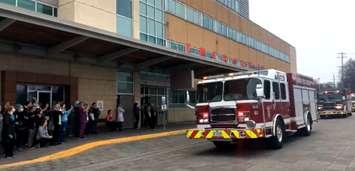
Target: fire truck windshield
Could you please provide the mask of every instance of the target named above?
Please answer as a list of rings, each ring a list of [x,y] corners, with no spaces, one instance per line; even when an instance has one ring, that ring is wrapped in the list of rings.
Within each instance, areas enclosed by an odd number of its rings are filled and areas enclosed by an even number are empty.
[[[319,101],[320,103],[329,102],[336,102],[343,101],[343,97],[345,97],[340,94],[334,93],[329,93],[327,94],[323,94],[319,96]]]
[[[211,83],[199,84],[197,87],[197,94],[198,102],[200,103],[213,102],[217,102],[222,100],[222,95],[223,83],[221,82],[213,82],[215,83]]]
[[[256,86],[257,84],[261,84],[261,80],[256,78],[247,78],[245,79],[240,79],[236,80],[226,81],[224,87],[224,99],[225,101],[244,100],[257,100],[256,90]]]

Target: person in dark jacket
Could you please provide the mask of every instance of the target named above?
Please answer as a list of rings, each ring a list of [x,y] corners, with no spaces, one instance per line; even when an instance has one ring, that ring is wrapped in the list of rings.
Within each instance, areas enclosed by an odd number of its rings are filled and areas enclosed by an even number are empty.
[[[5,108],[5,112],[3,120],[2,140],[2,142],[5,154],[5,158],[9,157],[13,157],[13,150],[15,142],[15,115],[14,117],[15,108],[12,106],[8,106],[10,107]]]
[[[97,105],[94,101],[91,106],[88,113],[88,120],[89,118],[88,125],[88,133],[91,133],[96,134],[97,132],[97,123],[101,112],[97,106]]]
[[[14,113],[16,121],[15,123],[16,137],[16,145],[17,149],[21,149],[26,143],[28,133],[26,128],[25,125],[25,117],[24,119],[25,114],[24,109],[22,105],[17,105],[15,113]]]
[[[133,106],[133,112],[135,121],[134,124],[134,128],[136,129],[140,128],[140,109],[137,102],[135,102]]]
[[[56,104],[53,111],[51,111],[51,115],[53,120],[52,121],[54,129],[53,130],[53,143],[54,145],[61,144],[60,138],[61,136],[61,130],[62,130],[61,126],[62,122],[61,123],[62,113],[60,109],[60,103]]]

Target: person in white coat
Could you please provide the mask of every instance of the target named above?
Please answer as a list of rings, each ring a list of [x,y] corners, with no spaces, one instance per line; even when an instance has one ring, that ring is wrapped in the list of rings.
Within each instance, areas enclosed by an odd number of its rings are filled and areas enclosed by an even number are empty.
[[[119,104],[118,103],[117,112],[117,117],[116,115],[117,123],[117,128],[120,130],[118,131],[122,131],[123,127],[124,117],[125,109]]]

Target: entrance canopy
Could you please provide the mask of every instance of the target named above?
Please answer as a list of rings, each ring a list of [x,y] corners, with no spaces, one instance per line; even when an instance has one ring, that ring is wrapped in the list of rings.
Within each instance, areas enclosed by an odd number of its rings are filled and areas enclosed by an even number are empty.
[[[0,52],[4,52],[31,55],[33,56],[50,58],[99,65],[107,67],[120,67],[129,66],[137,69],[141,69],[154,67],[166,69],[167,71],[174,70],[189,69],[194,70],[195,76],[199,77],[216,74],[239,71],[242,69],[227,63],[222,63],[212,60],[203,59],[200,57],[186,53],[180,53],[167,47],[150,44],[137,40],[120,36],[118,34],[102,30],[58,18],[40,14],[3,4],[0,4]]]

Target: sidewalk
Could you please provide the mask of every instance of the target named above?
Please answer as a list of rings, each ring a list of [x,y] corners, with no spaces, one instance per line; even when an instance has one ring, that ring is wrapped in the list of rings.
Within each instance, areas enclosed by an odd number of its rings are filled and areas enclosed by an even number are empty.
[[[117,131],[113,132],[100,132],[97,134],[91,134],[84,138],[83,139],[70,137],[65,140],[67,141],[60,145],[54,146],[50,146],[43,148],[38,148],[26,149],[22,151],[16,152],[12,159],[6,159],[2,157],[0,159],[0,165],[5,164],[28,160],[30,160],[50,154],[58,152],[84,144],[102,140],[106,140],[116,138],[120,138],[140,135],[144,135],[171,131],[180,130],[191,128],[195,126],[195,123],[189,122],[184,123],[173,123],[169,124],[167,129],[163,129],[162,127],[158,127],[153,130],[144,128],[139,130],[133,129],[126,129],[121,132]]]

